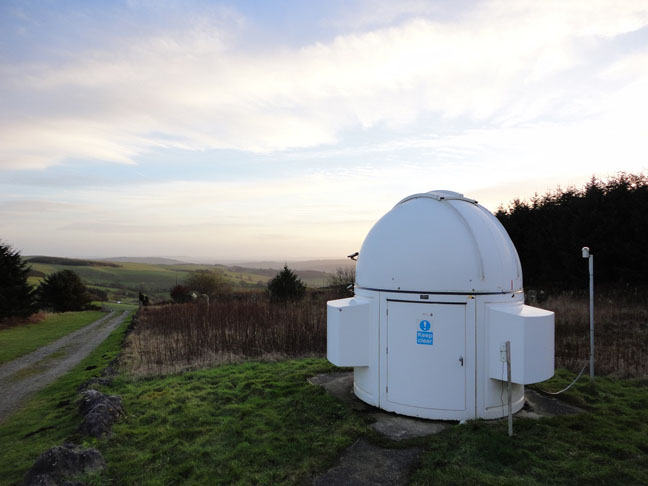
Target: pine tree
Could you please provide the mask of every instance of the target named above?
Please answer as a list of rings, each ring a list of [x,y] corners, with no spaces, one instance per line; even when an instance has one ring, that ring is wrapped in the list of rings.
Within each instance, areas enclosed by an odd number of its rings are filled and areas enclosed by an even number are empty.
[[[81,310],[89,304],[91,299],[88,291],[78,275],[74,272],[70,270],[64,270],[48,275],[42,282],[37,291],[37,298],[39,306],[44,309],[50,309],[56,312],[76,311]]]
[[[272,302],[279,302],[283,303],[300,301],[305,296],[305,286],[301,280],[296,275],[296,274],[285,265],[282,271],[281,271],[268,283],[267,292]]]
[[[28,273],[30,269],[22,259],[18,251],[13,250],[9,245],[5,245],[0,240],[0,320],[10,317],[25,317],[31,314],[34,310],[33,303],[33,291],[31,287],[27,282]]]

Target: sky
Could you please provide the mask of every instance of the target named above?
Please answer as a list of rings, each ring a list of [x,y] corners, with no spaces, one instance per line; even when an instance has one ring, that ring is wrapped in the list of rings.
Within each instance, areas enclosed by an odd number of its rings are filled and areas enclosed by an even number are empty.
[[[648,171],[648,1],[484,1],[354,0],[304,1],[78,0],[0,1],[0,239],[22,253],[76,257],[178,256],[226,261],[342,258],[358,249],[374,222],[409,194],[439,189],[459,191],[494,211],[512,201],[614,175]]]

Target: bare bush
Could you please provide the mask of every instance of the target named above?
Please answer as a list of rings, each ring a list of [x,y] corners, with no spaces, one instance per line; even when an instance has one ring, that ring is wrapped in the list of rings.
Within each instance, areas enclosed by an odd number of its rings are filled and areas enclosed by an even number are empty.
[[[220,295],[231,293],[231,285],[227,280],[223,272],[219,270],[214,271],[206,270],[197,270],[191,274],[184,284],[188,293],[195,291],[199,294],[204,294],[212,298],[216,297]]]
[[[351,266],[346,266],[344,267],[338,267],[335,271],[328,279],[327,284],[328,288],[335,292],[336,296],[339,298],[351,297],[353,294],[353,288],[356,276],[355,267]]]

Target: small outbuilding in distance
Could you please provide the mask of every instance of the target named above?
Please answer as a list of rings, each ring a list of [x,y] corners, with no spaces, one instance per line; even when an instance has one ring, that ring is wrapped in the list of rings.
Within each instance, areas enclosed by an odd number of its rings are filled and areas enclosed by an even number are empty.
[[[375,224],[366,237],[358,256],[354,297],[327,302],[327,357],[334,365],[354,368],[354,394],[365,402],[385,410],[407,415],[431,419],[463,420],[476,418],[495,419],[507,415],[507,379],[505,343],[510,341],[510,351],[513,413],[524,406],[524,385],[543,381],[554,375],[554,313],[524,304],[521,264],[516,250],[506,231],[493,214],[475,201],[455,192],[438,190],[409,196],[401,201]]]

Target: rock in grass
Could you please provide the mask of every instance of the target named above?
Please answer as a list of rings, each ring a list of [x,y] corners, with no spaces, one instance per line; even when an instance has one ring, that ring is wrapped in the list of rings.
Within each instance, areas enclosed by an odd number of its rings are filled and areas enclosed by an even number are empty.
[[[82,393],[79,402],[80,411],[84,417],[83,421],[77,430],[80,434],[93,436],[99,438],[109,433],[113,424],[117,422],[124,413],[120,397],[104,394],[96,390],[91,389]]]
[[[78,387],[78,392],[82,392],[86,390],[91,386],[99,385],[104,386],[110,386],[112,383],[112,378],[102,377],[95,377],[88,380],[83,383]]]
[[[99,471],[105,467],[105,462],[100,452],[95,449],[82,449],[73,444],[65,444],[61,446],[56,446],[43,453],[24,477],[24,486],[69,486],[81,484],[73,481],[74,476]]]

